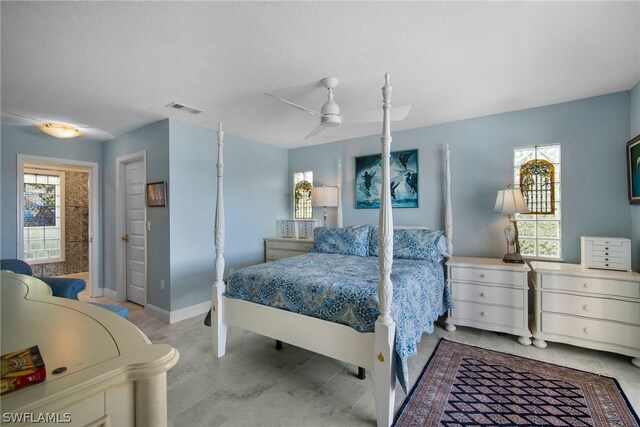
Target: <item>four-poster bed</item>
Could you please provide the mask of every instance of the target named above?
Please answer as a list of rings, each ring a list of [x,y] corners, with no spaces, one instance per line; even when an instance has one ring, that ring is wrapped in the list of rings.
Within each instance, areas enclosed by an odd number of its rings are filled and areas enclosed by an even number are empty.
[[[215,282],[213,286],[211,317],[213,351],[216,358],[225,355],[227,325],[233,325],[371,370],[375,389],[376,417],[378,426],[390,426],[393,420],[396,380],[397,372],[401,381],[407,377],[396,369],[406,367],[405,351],[399,352],[403,363],[396,365],[396,354],[400,343],[413,350],[426,328],[432,330],[435,319],[449,308],[450,302],[441,264],[446,249],[437,249],[435,244],[430,244],[428,258],[437,258],[421,268],[413,259],[394,259],[394,237],[390,189],[390,94],[389,75],[386,73],[383,93],[382,171],[381,204],[376,240],[369,229],[337,229],[339,233],[364,236],[378,245],[367,243],[366,255],[344,254],[328,251],[346,265],[352,276],[345,278],[335,275],[344,270],[334,270],[327,253],[316,253],[285,259],[240,270],[228,279],[228,285],[223,281],[224,263],[223,156],[223,133],[221,124],[218,131],[217,198],[215,225]],[[316,271],[313,284],[315,303],[324,304],[330,313],[324,319],[308,311],[315,306],[309,301],[298,304],[308,309],[295,312],[283,300],[296,300],[305,279],[299,272],[314,271],[314,265],[322,265],[321,271]],[[296,273],[287,288],[273,288],[266,278],[269,268],[278,270],[274,282],[283,283],[285,276]],[[332,283],[336,283],[337,292],[357,289],[366,295],[366,303],[346,293],[330,294]],[[435,291],[421,281],[428,277],[435,285]],[[332,300],[343,308],[339,313],[332,309]],[[438,241],[442,232],[432,233],[434,242]],[[375,251],[379,259],[368,257],[370,251]],[[418,302],[422,304],[409,311],[408,306]],[[394,283],[401,292],[394,297]],[[259,295],[253,303],[250,297],[251,293]],[[371,324],[357,322],[367,317]],[[392,265],[395,261],[397,265],[394,271],[392,284]]]

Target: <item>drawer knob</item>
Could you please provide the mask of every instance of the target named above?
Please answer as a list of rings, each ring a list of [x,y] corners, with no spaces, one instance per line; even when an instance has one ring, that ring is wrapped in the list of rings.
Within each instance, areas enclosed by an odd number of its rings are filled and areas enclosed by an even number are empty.
[[[609,265],[610,264],[606,264],[604,265],[608,267]]]
[[[480,274],[479,276],[480,278],[484,278],[486,276],[484,274]]]
[[[587,304],[586,303],[583,307],[583,308],[585,311],[589,311],[590,310],[590,306]]]
[[[589,288],[589,283],[585,282],[584,284],[583,282],[583,286],[585,289]]]
[[[482,316],[485,316],[485,312],[480,312],[481,317]]]
[[[605,250],[609,250],[609,248],[607,247],[605,247]]]
[[[609,261],[609,259],[607,258],[605,258],[605,261]]]
[[[583,330],[585,334],[589,334],[590,333],[590,329],[587,327],[586,326]]]

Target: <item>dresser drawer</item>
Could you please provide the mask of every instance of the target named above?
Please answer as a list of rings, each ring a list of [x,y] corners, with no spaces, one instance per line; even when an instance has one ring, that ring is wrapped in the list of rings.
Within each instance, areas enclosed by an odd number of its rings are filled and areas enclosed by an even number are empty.
[[[591,263],[590,268],[595,268],[619,270],[626,270],[626,264],[620,261],[619,262],[611,261],[597,261],[593,259]]]
[[[640,298],[640,282],[605,279],[588,277],[570,276],[558,274],[543,274],[541,276],[541,281],[540,285],[542,289],[562,290],[597,294],[602,295],[611,295],[635,298]]]
[[[524,290],[509,288],[488,286],[464,283],[452,282],[451,287],[452,294],[454,301],[468,301],[486,304],[502,305],[517,308],[524,308]]]
[[[450,267],[451,275],[450,279],[458,281],[471,281],[492,284],[499,284],[515,286],[522,289],[525,283],[525,272],[519,271],[510,271],[490,269],[459,267]]]
[[[542,311],[569,314],[592,318],[617,321],[640,325],[640,303],[582,296],[554,293],[542,293]]]
[[[568,337],[572,337],[605,343],[610,343],[622,346],[636,349],[640,348],[640,326],[636,326],[600,320],[543,312],[541,315],[541,330],[546,333],[564,335]]]
[[[624,247],[624,242],[620,240],[594,239],[590,240],[594,250],[603,250],[603,249],[607,250],[609,249],[622,251],[623,245]]]
[[[602,254],[593,253],[591,258],[592,262],[611,262],[618,263],[622,264],[624,262],[622,257],[620,254],[612,255],[607,252]]]
[[[59,411],[60,415],[68,413],[71,419],[71,423],[68,425],[75,426],[98,425],[105,425],[108,417],[105,416],[105,393],[100,393],[84,399],[81,401]]]
[[[268,249],[266,253],[266,260],[270,261],[301,255],[308,253],[305,251],[283,250],[279,249]]]
[[[469,302],[461,301],[455,301],[455,307],[452,311],[453,317],[464,320],[463,324],[467,324],[473,327],[473,322],[479,322],[517,328],[524,328],[524,313],[523,309],[495,306]]]
[[[313,242],[307,242],[293,241],[289,242],[283,241],[267,241],[266,244],[267,249],[290,250],[298,251],[303,252],[309,252],[313,246]]]

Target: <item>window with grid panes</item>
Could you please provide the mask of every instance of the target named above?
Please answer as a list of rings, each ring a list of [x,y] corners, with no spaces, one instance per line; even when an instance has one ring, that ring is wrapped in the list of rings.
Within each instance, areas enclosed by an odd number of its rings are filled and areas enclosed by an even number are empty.
[[[29,263],[64,262],[64,171],[25,170],[24,176],[23,203],[22,211],[23,219],[23,260]]]
[[[313,182],[313,171],[307,171],[305,172],[298,172],[294,173],[294,219],[312,219],[313,215],[311,197]]]
[[[560,183],[561,169],[560,144],[517,148],[514,151],[514,184],[520,187],[526,202],[531,212],[526,214],[516,214],[520,247],[520,253],[525,257],[547,259],[562,259],[561,236],[561,188]]]

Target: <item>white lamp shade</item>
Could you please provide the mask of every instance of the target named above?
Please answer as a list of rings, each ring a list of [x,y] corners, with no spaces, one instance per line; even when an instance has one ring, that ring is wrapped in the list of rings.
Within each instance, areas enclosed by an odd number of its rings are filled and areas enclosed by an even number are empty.
[[[318,207],[338,207],[338,187],[328,187],[324,186],[322,187],[314,187],[312,190],[312,205]]]
[[[496,213],[506,214],[525,213],[530,212],[524,200],[521,190],[513,188],[506,188],[508,189],[498,191],[494,211]]]

